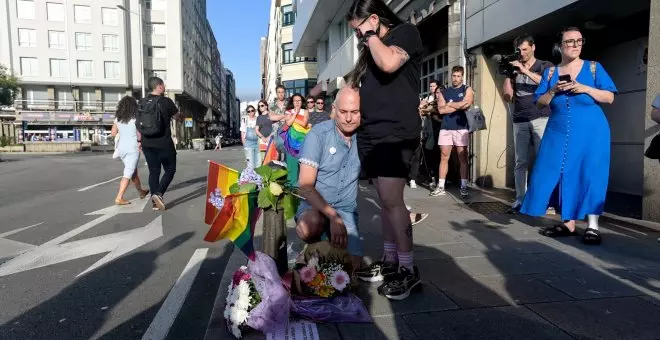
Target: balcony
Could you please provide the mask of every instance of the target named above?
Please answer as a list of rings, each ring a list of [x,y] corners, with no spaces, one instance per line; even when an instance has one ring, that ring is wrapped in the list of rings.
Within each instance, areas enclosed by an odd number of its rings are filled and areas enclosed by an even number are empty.
[[[293,49],[296,56],[316,56],[317,47],[322,37],[323,33],[327,31],[330,26],[343,19],[343,14],[337,14],[347,12],[352,2],[347,0],[326,0],[322,1],[316,0],[295,0],[294,10],[297,14],[296,22],[293,28]]]
[[[357,40],[355,35],[351,35],[335,53],[331,55],[330,59],[325,64],[323,69],[319,73],[318,79],[321,81],[327,81],[331,84],[339,78],[343,77],[349,72],[350,72],[355,63],[358,56],[357,45]]]
[[[28,112],[32,111],[49,112],[73,112],[96,113],[105,113],[114,112],[117,107],[117,101],[106,102],[100,101],[91,101],[41,100],[15,100],[14,107],[16,111]]]

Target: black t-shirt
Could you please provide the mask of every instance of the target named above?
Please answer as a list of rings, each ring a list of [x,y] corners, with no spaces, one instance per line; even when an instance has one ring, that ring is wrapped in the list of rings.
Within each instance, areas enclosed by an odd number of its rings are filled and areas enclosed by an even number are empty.
[[[171,136],[171,128],[169,123],[172,118],[178,111],[177,107],[171,99],[163,96],[158,103],[160,110],[161,116],[164,121],[165,127],[165,134],[160,137],[155,137],[149,138],[145,136],[142,136],[142,147],[151,148],[161,148],[174,147],[174,145]],[[150,94],[146,97],[156,97],[154,94]]]
[[[543,116],[549,116],[550,112],[550,108],[549,106],[539,109],[533,100],[534,94],[539,84],[534,83],[529,77],[519,72],[512,80],[514,92],[514,111],[512,115],[513,121],[515,123],[527,122]],[[536,60],[530,69],[531,72],[541,75],[543,74],[544,70],[553,66],[551,62],[540,60]]]
[[[269,137],[272,132],[273,128],[273,122],[272,122],[267,114],[265,114],[257,117],[256,125],[259,127],[259,132],[265,137]]]
[[[309,123],[313,126],[317,124],[321,123],[330,119],[330,115],[328,112],[324,111],[319,112],[319,111],[314,110],[309,112]]]
[[[392,29],[383,39],[383,43],[388,46],[396,46],[404,50],[411,57],[403,66],[393,73],[386,73],[379,69],[370,54],[368,58],[368,69],[363,77],[360,90],[362,123],[358,136],[375,139],[390,137],[405,139],[415,139],[420,137],[421,121],[418,113],[421,67],[423,48],[421,37],[415,25],[404,23]]]

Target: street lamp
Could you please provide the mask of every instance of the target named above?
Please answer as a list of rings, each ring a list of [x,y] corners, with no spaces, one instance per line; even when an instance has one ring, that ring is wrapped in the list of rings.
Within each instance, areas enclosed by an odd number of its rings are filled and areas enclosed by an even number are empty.
[[[138,1],[140,8],[139,12],[130,11],[122,5],[115,6],[124,12],[137,15],[139,19],[140,34],[139,35],[139,42],[141,50],[140,51],[140,70],[141,80],[142,98],[145,98],[145,86],[144,63],[143,59],[144,51],[144,46],[142,41],[143,37],[142,9],[142,0]]]

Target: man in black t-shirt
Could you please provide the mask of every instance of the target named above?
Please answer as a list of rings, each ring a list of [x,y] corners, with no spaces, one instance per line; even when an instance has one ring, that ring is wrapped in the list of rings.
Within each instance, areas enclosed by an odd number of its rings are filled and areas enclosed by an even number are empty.
[[[165,210],[165,205],[163,199],[165,193],[173,178],[176,171],[176,150],[172,139],[170,123],[171,119],[178,115],[179,111],[173,101],[169,98],[164,96],[165,88],[163,80],[157,77],[151,77],[148,81],[148,85],[151,92],[146,98],[140,100],[140,105],[148,100],[158,98],[157,108],[161,116],[163,127],[163,133],[157,136],[148,137],[144,136],[141,137],[141,147],[149,168],[149,184],[154,210]],[[160,177],[161,167],[165,170],[162,178]],[[138,132],[140,128],[138,124]]]
[[[320,95],[315,98],[315,106],[309,113],[309,123],[313,126],[322,122],[330,119],[330,115],[325,109],[325,100],[323,96]]]
[[[509,213],[517,213],[523,201],[527,187],[527,175],[530,143],[534,146],[535,151],[538,152],[541,140],[547,124],[550,111],[549,106],[539,109],[534,101],[533,97],[545,69],[552,67],[552,63],[536,59],[534,55],[535,45],[533,37],[529,36],[522,36],[515,39],[514,47],[520,50],[520,60],[511,62],[516,71],[511,78],[507,77],[504,82],[504,100],[514,102],[514,109],[512,114],[515,151],[515,174],[516,199]]]

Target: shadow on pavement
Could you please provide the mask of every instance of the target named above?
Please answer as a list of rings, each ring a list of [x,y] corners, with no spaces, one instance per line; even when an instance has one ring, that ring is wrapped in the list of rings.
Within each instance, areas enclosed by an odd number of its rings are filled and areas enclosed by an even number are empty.
[[[199,187],[193,191],[177,198],[170,202],[166,202],[167,208],[170,209],[174,207],[195,199],[201,196],[207,195],[206,194],[206,186],[204,185]]]
[[[148,327],[160,304],[148,307],[143,313],[105,334],[100,334],[104,325],[112,316],[116,306],[130,295],[132,291],[144,283],[156,269],[155,261],[161,255],[170,251],[193,236],[194,232],[187,232],[165,243],[156,250],[136,252],[116,260],[74,281],[55,296],[9,321],[0,328],[0,339],[25,340],[52,339],[87,339],[100,337],[110,339],[139,339]]]

